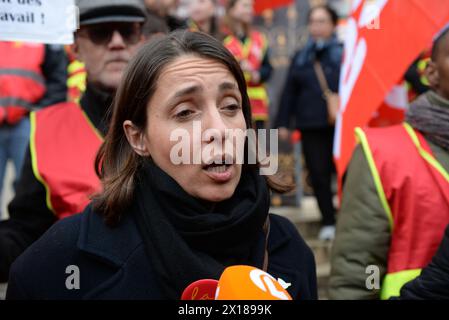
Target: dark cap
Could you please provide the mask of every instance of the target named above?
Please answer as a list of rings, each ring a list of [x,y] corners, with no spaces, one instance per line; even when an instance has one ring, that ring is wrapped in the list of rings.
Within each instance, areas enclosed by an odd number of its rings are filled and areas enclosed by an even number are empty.
[[[77,0],[76,3],[79,9],[80,17],[80,25],[84,25],[109,22],[145,22],[146,10],[142,0]]]

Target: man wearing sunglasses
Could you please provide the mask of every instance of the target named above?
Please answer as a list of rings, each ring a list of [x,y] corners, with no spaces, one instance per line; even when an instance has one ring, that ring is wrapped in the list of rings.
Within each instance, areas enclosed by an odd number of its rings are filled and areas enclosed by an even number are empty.
[[[145,21],[145,8],[141,0],[77,0],[80,14],[80,29],[76,32],[73,50],[77,59],[84,63],[87,74],[87,88],[79,103],[62,103],[30,115],[31,124],[30,147],[27,152],[15,196],[9,206],[10,219],[0,223],[0,282],[7,281],[10,266],[19,255],[38,238],[57,220],[80,212],[89,201],[89,197],[99,191],[100,185],[94,169],[94,161],[96,153],[101,144],[108,125],[108,109],[112,101],[112,97],[118,86],[127,64],[143,43],[142,26]]]

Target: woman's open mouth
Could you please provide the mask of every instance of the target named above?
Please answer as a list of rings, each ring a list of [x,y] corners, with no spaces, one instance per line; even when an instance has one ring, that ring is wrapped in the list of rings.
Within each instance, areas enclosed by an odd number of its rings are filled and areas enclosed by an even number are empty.
[[[232,163],[226,163],[224,159],[220,160],[215,160],[213,163],[209,164],[203,165],[202,169],[211,179],[217,182],[226,182],[230,180],[232,176],[233,172],[234,164]]]

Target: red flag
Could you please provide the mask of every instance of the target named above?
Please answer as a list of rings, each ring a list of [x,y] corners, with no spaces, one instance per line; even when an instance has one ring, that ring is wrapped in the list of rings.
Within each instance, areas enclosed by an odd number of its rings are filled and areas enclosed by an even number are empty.
[[[258,0],[254,1],[254,7],[255,13],[256,15],[260,15],[264,10],[269,9],[274,9],[279,7],[284,6],[290,5],[294,1],[292,0]]]
[[[449,4],[447,0],[353,0],[351,8],[351,15],[348,21],[344,57],[340,78],[340,110],[336,125],[334,152],[338,173],[341,178],[351,157],[355,144],[354,129],[358,126],[365,126],[384,99],[386,95],[400,79],[408,67],[423,49],[429,46],[434,36],[449,20]]]
[[[404,121],[406,112],[408,108],[408,91],[406,83],[403,79],[399,84],[395,85],[377,110],[373,117],[369,122],[368,127],[382,127],[389,126],[402,123]]]

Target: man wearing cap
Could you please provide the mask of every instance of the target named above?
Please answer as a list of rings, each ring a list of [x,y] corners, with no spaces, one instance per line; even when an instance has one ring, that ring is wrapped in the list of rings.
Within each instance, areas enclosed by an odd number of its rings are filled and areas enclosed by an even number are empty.
[[[80,28],[75,35],[74,51],[78,59],[85,64],[87,75],[87,88],[79,103],[63,103],[30,114],[31,126],[30,147],[26,155],[15,197],[9,205],[10,219],[0,223],[0,283],[7,280],[10,266],[19,255],[48,229],[55,221],[82,211],[89,201],[89,197],[99,190],[100,184],[94,170],[94,161],[96,153],[101,144],[108,125],[108,110],[125,68],[143,42],[142,25],[145,20],[145,8],[141,0],[78,0],[77,4],[80,12]]]

